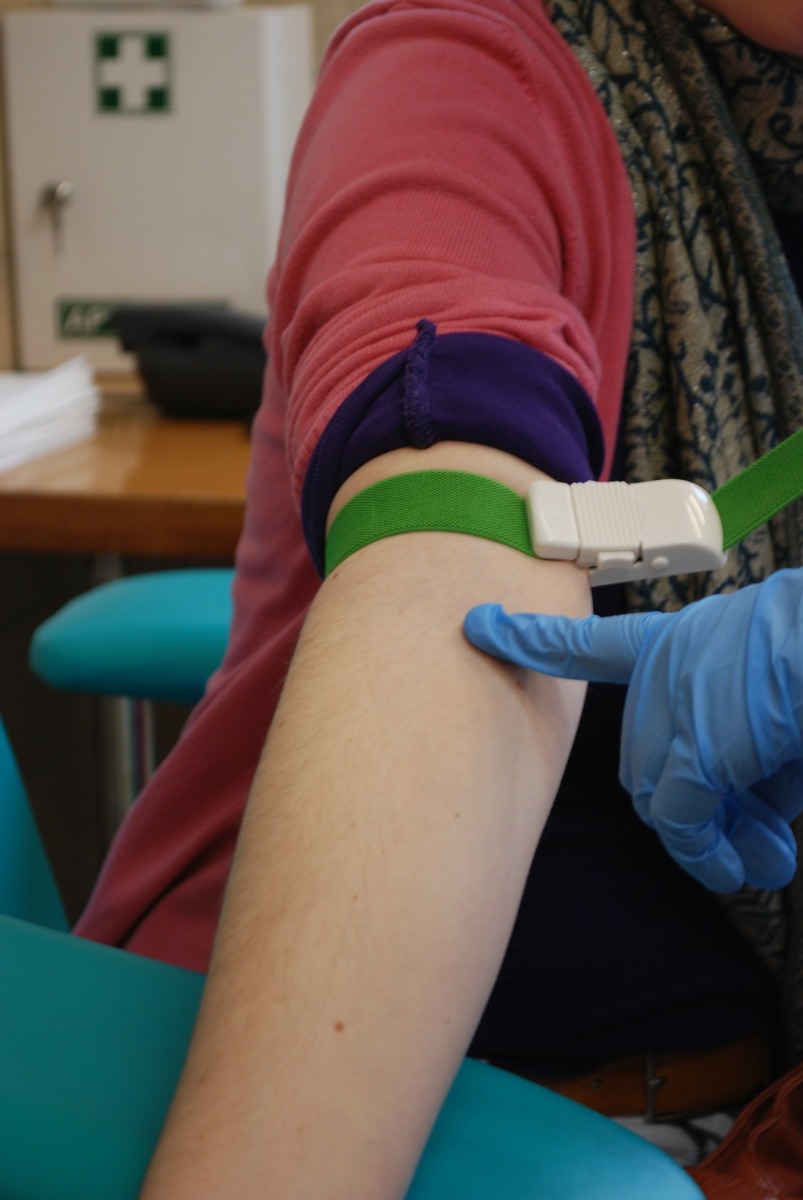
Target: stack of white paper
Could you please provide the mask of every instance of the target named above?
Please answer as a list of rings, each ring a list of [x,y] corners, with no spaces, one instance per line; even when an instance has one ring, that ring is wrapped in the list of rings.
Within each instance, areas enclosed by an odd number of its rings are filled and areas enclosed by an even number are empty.
[[[91,435],[94,428],[100,395],[94,385],[91,368],[82,356],[49,371],[37,373],[0,372],[0,472],[30,459],[50,452]]]

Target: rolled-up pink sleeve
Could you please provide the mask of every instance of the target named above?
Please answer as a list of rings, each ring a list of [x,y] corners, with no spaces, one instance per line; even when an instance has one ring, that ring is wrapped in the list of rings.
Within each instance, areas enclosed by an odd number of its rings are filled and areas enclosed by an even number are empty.
[[[607,464],[613,452],[632,315],[634,222],[628,184],[616,140],[590,84],[538,3],[421,3],[370,4],[345,25],[331,46],[297,147],[289,185],[284,229],[269,288],[271,372],[288,399],[288,441],[297,497],[316,444],[346,397],[377,367],[410,344],[419,320],[433,321],[440,335],[468,331],[508,338],[548,356],[573,377],[597,407],[604,433]],[[538,396],[533,397],[533,420],[537,420]]]

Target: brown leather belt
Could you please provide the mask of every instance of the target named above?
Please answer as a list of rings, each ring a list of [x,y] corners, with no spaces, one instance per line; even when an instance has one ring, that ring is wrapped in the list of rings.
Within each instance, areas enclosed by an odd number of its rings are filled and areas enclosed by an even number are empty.
[[[763,1034],[757,1034],[712,1050],[689,1053],[635,1055],[609,1062],[585,1075],[568,1078],[547,1076],[529,1069],[523,1060],[493,1059],[494,1064],[523,1076],[607,1116],[644,1116],[648,1119],[690,1115],[730,1108],[748,1099],[764,1086],[768,1079],[766,1045]]]

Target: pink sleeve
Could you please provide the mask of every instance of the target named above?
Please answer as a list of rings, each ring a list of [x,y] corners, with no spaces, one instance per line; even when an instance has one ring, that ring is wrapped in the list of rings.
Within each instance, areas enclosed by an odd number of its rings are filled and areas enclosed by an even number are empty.
[[[285,223],[268,293],[272,317],[269,349],[274,375],[289,400],[288,437],[297,495],[319,436],[345,397],[380,363],[409,344],[420,318],[434,321],[440,334],[470,330],[511,338],[548,354],[575,377],[597,405],[605,433],[607,465],[613,452],[632,315],[635,226],[626,175],[612,130],[586,77],[537,2],[393,2],[370,4],[343,27],[330,49],[298,143],[288,191]]]

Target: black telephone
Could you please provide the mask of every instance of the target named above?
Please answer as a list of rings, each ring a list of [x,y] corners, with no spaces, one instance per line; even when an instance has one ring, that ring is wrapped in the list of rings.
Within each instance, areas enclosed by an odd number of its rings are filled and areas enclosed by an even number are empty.
[[[117,305],[111,317],[111,323],[124,350],[135,355],[139,371],[151,400],[166,416],[187,418],[251,419],[259,406],[266,360],[262,337],[266,319],[220,306],[197,304],[132,304]]]

